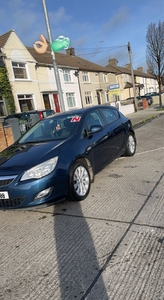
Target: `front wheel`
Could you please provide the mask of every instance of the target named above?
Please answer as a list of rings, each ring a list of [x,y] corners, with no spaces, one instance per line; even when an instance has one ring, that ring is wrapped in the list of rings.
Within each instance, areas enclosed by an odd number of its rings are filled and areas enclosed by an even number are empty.
[[[127,145],[126,146],[126,150],[124,154],[126,156],[133,156],[135,154],[136,150],[136,141],[133,134],[131,132],[128,137]]]
[[[87,165],[83,162],[82,161],[79,161],[75,162],[70,171],[69,188],[68,195],[68,199],[74,201],[81,201],[85,199],[88,196],[90,189],[91,182],[90,175]]]

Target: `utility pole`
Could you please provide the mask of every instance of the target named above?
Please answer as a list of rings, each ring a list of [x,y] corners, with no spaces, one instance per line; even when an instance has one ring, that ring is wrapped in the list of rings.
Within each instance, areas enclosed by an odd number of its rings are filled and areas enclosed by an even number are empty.
[[[131,68],[131,72],[132,80],[133,88],[134,100],[134,104],[135,112],[137,112],[138,108],[136,97],[135,80],[134,82],[134,78],[133,68],[132,61],[132,54],[131,49],[130,42],[128,42],[128,50],[130,62]]]
[[[59,74],[58,67],[56,62],[55,55],[54,51],[51,48],[51,52],[53,63],[54,72],[57,86],[57,90],[58,90],[60,105],[62,113],[63,111],[64,113],[65,109],[63,95],[61,87],[61,84]],[[42,0],[43,7],[45,18],[47,30],[50,44],[54,41],[52,41],[52,36],[50,27],[48,15],[46,5],[45,0]]]

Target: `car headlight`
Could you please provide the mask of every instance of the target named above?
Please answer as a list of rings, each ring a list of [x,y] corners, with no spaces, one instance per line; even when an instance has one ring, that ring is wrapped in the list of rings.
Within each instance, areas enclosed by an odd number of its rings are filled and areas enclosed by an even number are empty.
[[[40,164],[26,171],[23,175],[20,180],[22,181],[32,179],[36,179],[41,178],[49,174],[55,169],[58,159],[57,155],[56,157],[55,157]]]

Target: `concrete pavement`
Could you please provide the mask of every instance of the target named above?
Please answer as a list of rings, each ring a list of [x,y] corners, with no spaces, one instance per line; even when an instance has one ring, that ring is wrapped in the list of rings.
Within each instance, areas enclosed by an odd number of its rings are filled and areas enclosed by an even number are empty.
[[[155,105],[155,106],[148,107],[147,109],[138,110],[138,111],[128,115],[125,116],[129,118],[130,118],[134,127],[141,124],[153,119],[160,116],[160,115],[164,114],[164,108],[163,110],[159,110],[159,106]]]
[[[163,165],[164,143],[162,128],[164,117],[158,118],[159,112],[152,108],[129,115],[134,125],[156,118],[147,125],[136,130],[138,144],[136,155],[132,157],[120,158],[97,174],[89,195],[85,201],[79,202],[70,202],[66,201],[44,208],[38,208],[34,210],[8,211],[0,211],[0,300],[163,300],[164,290],[164,217],[164,195],[163,191],[164,183]]]

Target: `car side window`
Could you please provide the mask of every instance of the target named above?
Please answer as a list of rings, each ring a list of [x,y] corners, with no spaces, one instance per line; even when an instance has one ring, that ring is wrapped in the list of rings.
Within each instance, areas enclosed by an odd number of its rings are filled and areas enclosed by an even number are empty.
[[[107,123],[108,124],[109,124],[115,121],[119,118],[119,114],[117,118],[116,114],[114,114],[112,110],[108,109],[101,109],[101,111]]]
[[[80,139],[83,139],[87,137],[87,130],[85,124],[82,128],[81,135],[80,134]]]
[[[91,126],[94,125],[99,125],[104,126],[104,124],[102,118],[100,114],[97,110],[95,110],[91,112],[87,115],[85,122],[87,126],[88,130],[90,130]]]
[[[112,113],[116,115],[117,119],[120,119],[120,112],[116,109],[111,111],[113,112]]]

